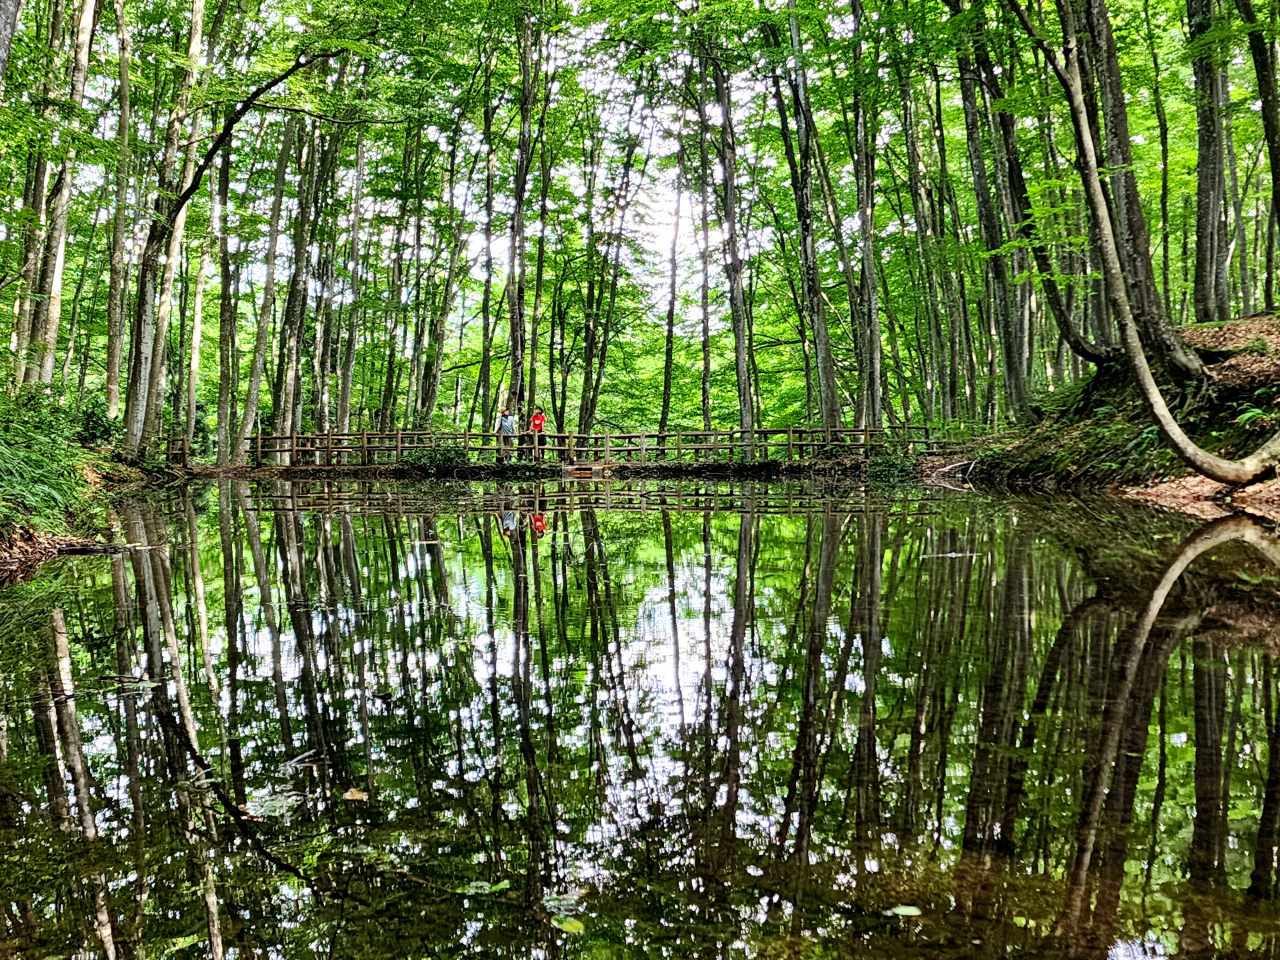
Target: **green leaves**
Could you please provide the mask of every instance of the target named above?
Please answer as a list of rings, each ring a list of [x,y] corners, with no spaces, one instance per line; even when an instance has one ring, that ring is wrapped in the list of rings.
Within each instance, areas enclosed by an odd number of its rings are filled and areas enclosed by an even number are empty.
[[[564,932],[577,935],[584,933],[586,928],[584,923],[575,917],[567,915],[558,915],[551,918],[551,924],[558,929]]]

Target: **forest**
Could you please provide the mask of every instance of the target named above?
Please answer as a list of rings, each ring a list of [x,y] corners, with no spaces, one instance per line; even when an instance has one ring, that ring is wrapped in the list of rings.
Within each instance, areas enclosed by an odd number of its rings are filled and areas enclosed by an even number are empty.
[[[0,289],[13,314],[6,362],[8,418],[50,403],[77,418],[80,433],[140,463],[167,437],[184,435],[211,463],[244,464],[253,434],[406,429],[490,430],[502,405],[526,416],[540,405],[557,431],[931,424],[967,430],[1033,424],[1102,365],[1131,371],[1164,437],[1192,467],[1224,481],[1251,479],[1277,459],[1276,438],[1242,461],[1225,460],[1189,439],[1160,389],[1212,393],[1216,382],[1179,330],[1273,311],[1280,123],[1274,9],[1196,0],[1059,0],[1052,10],[1014,0],[891,0],[562,4],[546,0],[277,3],[3,0],[0,4]]]

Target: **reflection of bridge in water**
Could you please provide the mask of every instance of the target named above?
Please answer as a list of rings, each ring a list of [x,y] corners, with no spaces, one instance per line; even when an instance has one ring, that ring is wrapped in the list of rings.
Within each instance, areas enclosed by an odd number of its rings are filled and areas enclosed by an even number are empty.
[[[618,482],[563,481],[550,483],[498,485],[495,490],[437,488],[416,491],[413,486],[368,482],[308,480],[256,484],[253,498],[262,509],[324,513],[388,514],[395,516],[429,516],[490,513],[512,508],[543,513],[585,510],[642,513],[723,511],[767,515],[804,516],[825,509],[842,512],[865,510],[866,499],[858,490],[824,496],[791,484],[760,485],[724,482],[683,483],[637,480]],[[937,497],[926,493],[915,500],[922,508]]]
[[[582,434],[545,432],[536,446],[547,460],[571,464],[792,462],[822,455],[850,454],[867,457],[889,452],[944,456],[961,448],[963,440],[925,425],[906,424],[879,428],[831,429],[803,427],[764,429]],[[495,433],[415,431],[398,431],[276,435],[260,434],[250,439],[252,465],[287,465],[315,467],[395,466],[417,451],[450,451],[464,463],[479,457],[511,455],[529,460],[535,450],[534,435],[528,432],[517,435],[510,446],[504,446]],[[186,466],[190,460],[190,447],[184,435],[167,440],[166,460]]]

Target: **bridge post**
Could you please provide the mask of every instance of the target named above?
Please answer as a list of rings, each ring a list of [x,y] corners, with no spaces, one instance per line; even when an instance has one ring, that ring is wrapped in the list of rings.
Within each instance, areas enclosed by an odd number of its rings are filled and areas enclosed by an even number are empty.
[[[262,442],[261,433],[259,432],[256,436],[256,449],[255,466],[261,467],[262,463]]]
[[[402,430],[397,429],[396,434],[396,461],[398,464],[402,456],[403,445],[402,442]]]
[[[646,443],[647,437],[645,434],[641,434],[640,439],[640,461],[643,465],[646,461]]]
[[[604,457],[603,462],[607,464],[607,463],[611,462],[611,446],[610,433],[606,430],[603,440],[603,451]]]

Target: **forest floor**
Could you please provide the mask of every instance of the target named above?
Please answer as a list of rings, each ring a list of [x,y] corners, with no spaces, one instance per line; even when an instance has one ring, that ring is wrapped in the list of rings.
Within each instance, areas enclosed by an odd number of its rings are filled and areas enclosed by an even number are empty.
[[[1243,510],[1280,518],[1280,483],[1273,479],[1239,490],[1195,476],[1167,446],[1146,410],[1126,364],[1120,361],[1098,371],[1070,391],[1050,396],[1044,418],[1034,426],[990,438],[966,475],[976,485],[1012,490],[1080,493],[1105,491],[1140,500],[1152,506],[1209,518]],[[1247,454],[1280,429],[1280,316],[1261,315],[1221,324],[1192,325],[1180,329],[1185,340],[1203,359],[1211,377],[1207,386],[1189,390],[1163,385],[1173,414],[1198,444],[1222,456],[1234,458]]]

